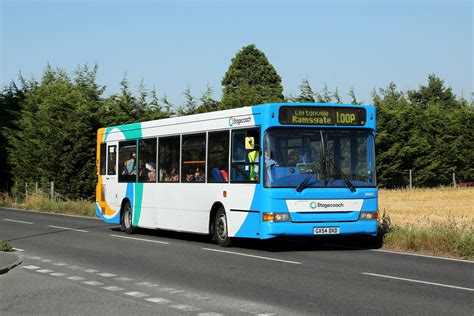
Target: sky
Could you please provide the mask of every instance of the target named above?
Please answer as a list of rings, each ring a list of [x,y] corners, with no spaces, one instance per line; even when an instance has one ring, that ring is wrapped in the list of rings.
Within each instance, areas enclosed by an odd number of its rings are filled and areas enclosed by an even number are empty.
[[[371,92],[395,82],[400,90],[415,89],[426,83],[429,74],[435,73],[459,96],[470,98],[473,88],[473,20],[474,10],[472,1],[449,0],[375,1],[269,1],[261,0],[219,1],[215,0],[185,1],[106,0],[64,1],[1,0],[0,86],[4,86],[17,79],[20,72],[26,77],[40,78],[47,64],[72,73],[80,64],[99,65],[98,83],[107,87],[104,96],[119,92],[121,79],[126,75],[134,92],[142,79],[148,89],[155,88],[160,96],[166,95],[177,106],[184,102],[183,91],[189,86],[196,98],[209,86],[213,87],[215,99],[221,97],[221,81],[235,54],[244,46],[253,43],[264,53],[281,77],[285,95],[298,95],[298,86],[303,78],[308,78],[314,90],[320,90],[326,83],[330,90],[338,89],[344,101],[350,101],[347,92],[353,87],[359,100],[369,104],[372,100]]]

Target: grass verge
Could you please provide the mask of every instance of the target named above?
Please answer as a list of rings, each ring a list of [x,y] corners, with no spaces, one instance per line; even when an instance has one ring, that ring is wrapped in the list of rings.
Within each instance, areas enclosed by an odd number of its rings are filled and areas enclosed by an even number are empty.
[[[13,245],[8,242],[0,241],[0,251],[8,252],[12,252],[13,250]]]
[[[37,194],[33,194],[29,196],[22,202],[17,204],[12,198],[5,194],[4,193],[2,199],[0,202],[0,206],[13,207],[30,210],[54,213],[76,215],[95,217],[95,203],[85,200],[63,201],[50,200],[46,195],[42,193]]]

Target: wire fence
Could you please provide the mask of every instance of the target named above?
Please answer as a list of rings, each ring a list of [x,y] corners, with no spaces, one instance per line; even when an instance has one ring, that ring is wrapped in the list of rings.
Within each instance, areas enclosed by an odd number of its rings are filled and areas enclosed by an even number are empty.
[[[413,170],[406,170],[402,175],[398,177],[378,179],[378,185],[380,188],[393,189],[403,189],[422,188],[445,187],[470,187],[474,186],[474,179],[453,173],[447,174],[441,174],[435,179],[422,179],[418,178],[416,172]]]

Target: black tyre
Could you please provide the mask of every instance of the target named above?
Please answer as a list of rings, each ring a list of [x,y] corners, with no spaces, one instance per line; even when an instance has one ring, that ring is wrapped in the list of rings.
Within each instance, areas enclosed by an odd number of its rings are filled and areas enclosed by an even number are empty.
[[[213,225],[213,239],[216,240],[219,245],[223,247],[228,247],[232,245],[232,238],[229,237],[228,234],[227,218],[226,215],[224,208],[223,209],[222,207],[217,210]]]
[[[136,228],[132,225],[132,213],[131,206],[129,202],[126,202],[122,210],[121,215],[120,222],[121,230],[128,234],[132,234],[134,233]]]

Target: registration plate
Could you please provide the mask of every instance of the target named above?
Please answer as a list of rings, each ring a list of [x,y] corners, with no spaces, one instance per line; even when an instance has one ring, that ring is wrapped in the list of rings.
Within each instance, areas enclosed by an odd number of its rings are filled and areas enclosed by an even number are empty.
[[[323,235],[335,234],[339,234],[340,232],[340,231],[339,227],[317,227],[315,228],[314,229],[314,234]]]

